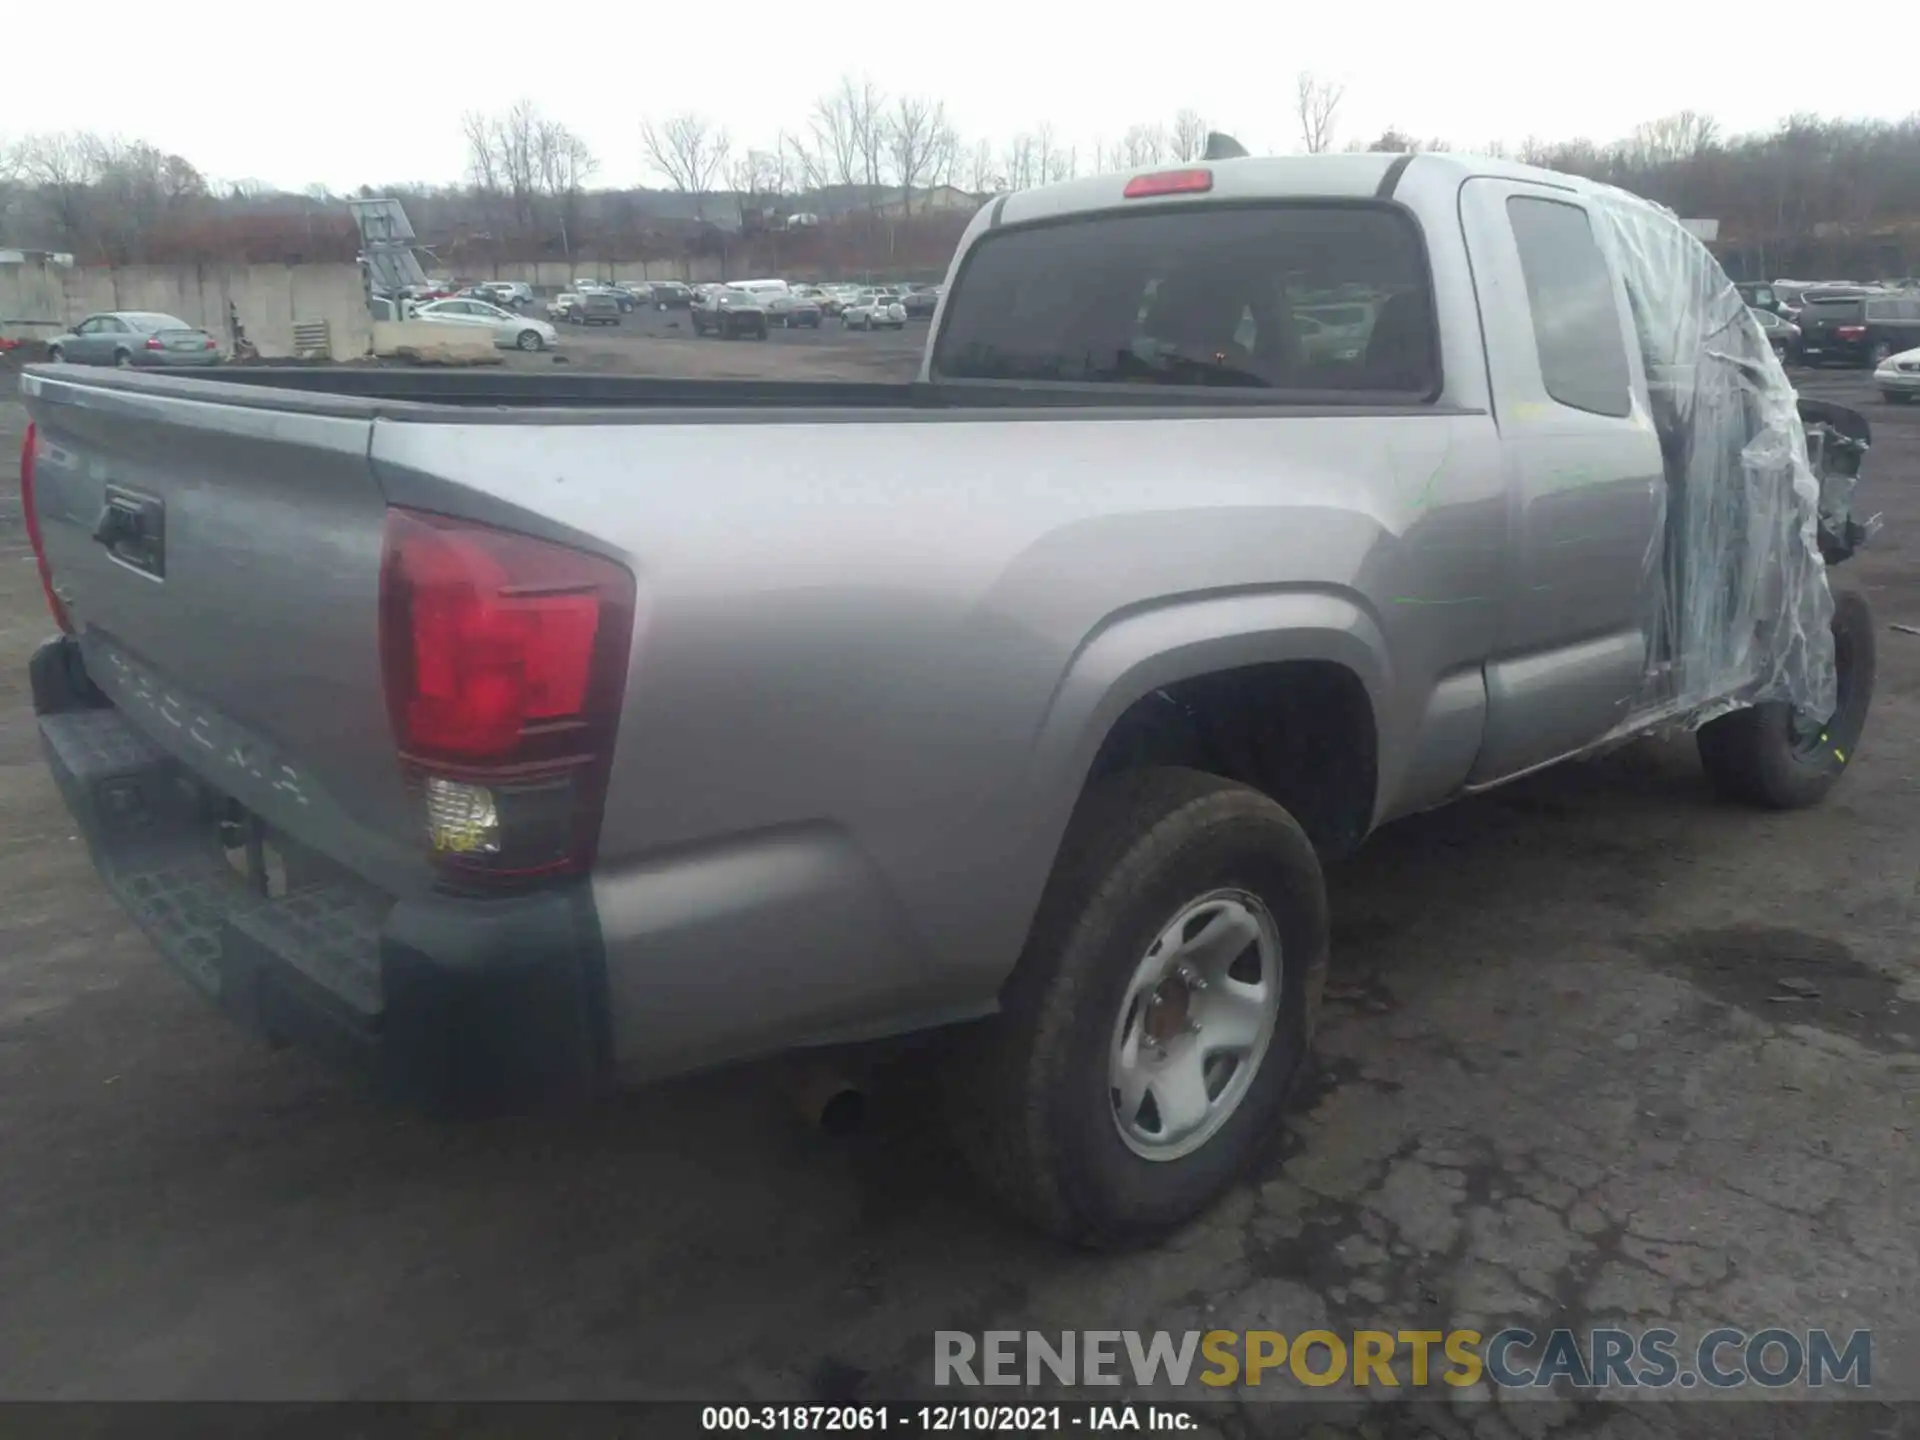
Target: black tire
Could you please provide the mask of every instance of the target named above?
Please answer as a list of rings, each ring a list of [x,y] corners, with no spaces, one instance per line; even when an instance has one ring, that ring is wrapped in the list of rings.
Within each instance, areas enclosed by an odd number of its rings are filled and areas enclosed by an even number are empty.
[[[1114,1248],[1148,1242],[1205,1210],[1275,1138],[1286,1093],[1307,1054],[1324,978],[1329,937],[1326,892],[1317,856],[1305,833],[1286,811],[1258,791],[1197,771],[1152,767],[1099,783],[1083,797],[1068,830],[1019,964],[1003,991],[1000,1014],[960,1033],[944,1079],[956,1138],[987,1189],[1014,1211],[1059,1239],[1092,1248]],[[1274,920],[1280,944],[1280,1007],[1274,1033],[1238,1107],[1198,1149],[1177,1159],[1145,1159],[1122,1139],[1109,1088],[1109,1049],[1136,969],[1161,931],[1188,903],[1223,887],[1257,896]]]
[[[536,331],[529,329],[519,333],[516,340],[517,349],[527,352],[536,352],[542,349],[543,345],[542,336]]]
[[[117,350],[114,356],[114,363],[117,368],[132,368],[133,362],[131,352],[124,350]]]
[[[1823,727],[1798,724],[1789,705],[1768,701],[1708,722],[1697,734],[1697,746],[1706,774],[1717,792],[1727,799],[1776,810],[1804,808],[1821,802],[1853,761],[1864,732],[1876,679],[1876,649],[1871,609],[1858,592],[1837,590],[1832,625],[1835,647],[1838,708]]]
[[[49,363],[64,363],[65,357],[61,346],[55,345],[49,347],[48,357]]]
[[[1894,347],[1888,342],[1882,341],[1875,344],[1872,348],[1870,362],[1875,367],[1889,359],[1895,352]]]

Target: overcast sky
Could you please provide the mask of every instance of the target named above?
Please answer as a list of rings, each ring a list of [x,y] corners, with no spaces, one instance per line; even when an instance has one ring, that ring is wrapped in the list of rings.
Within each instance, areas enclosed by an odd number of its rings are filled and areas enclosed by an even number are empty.
[[[771,146],[845,70],[867,73],[882,89],[939,98],[966,140],[1006,138],[1045,119],[1085,156],[1093,143],[1190,106],[1258,152],[1298,149],[1293,77],[1308,68],[1345,85],[1338,139],[1369,139],[1389,125],[1471,150],[1495,139],[1617,138],[1642,120],[1693,107],[1734,131],[1770,127],[1788,107],[1846,116],[1894,116],[1915,106],[1911,64],[1902,45],[1852,45],[1845,65],[1768,64],[1746,26],[1728,30],[1721,7],[1637,0],[1573,9],[1532,0],[1379,0],[1306,6],[1244,0],[1203,5],[831,1],[811,6],[654,7],[600,0],[440,7],[301,0],[94,0],[77,6],[18,0],[0,6],[0,44],[11,56],[0,91],[0,140],[41,129],[84,129],[154,142],[220,180],[257,179],[288,187],[460,179],[465,163],[458,117],[527,98],[586,138],[606,184],[662,183],[646,171],[639,121],[694,110],[725,124],[736,145]],[[112,83],[90,83],[86,56],[108,56]]]

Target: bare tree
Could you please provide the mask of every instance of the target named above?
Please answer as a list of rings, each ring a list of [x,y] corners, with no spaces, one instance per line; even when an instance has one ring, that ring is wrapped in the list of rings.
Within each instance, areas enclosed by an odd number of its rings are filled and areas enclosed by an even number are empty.
[[[1691,110],[1685,110],[1645,123],[1636,128],[1623,147],[1630,162],[1644,167],[1676,164],[1691,160],[1718,145],[1718,126],[1711,118]]]
[[[1344,93],[1343,87],[1320,78],[1310,71],[1301,71],[1297,77],[1296,108],[1303,146],[1311,154],[1325,153],[1333,147],[1338,109]]]
[[[997,163],[992,144],[989,140],[981,139],[974,145],[965,162],[966,187],[976,195],[988,194],[1004,188],[1001,169]]]
[[[1016,191],[1031,188],[1035,182],[1036,166],[1034,136],[1022,133],[1013,137],[1007,147],[1003,160],[1004,182],[1007,188]]]
[[[480,112],[468,111],[462,116],[461,127],[467,153],[467,173],[471,184],[484,196],[497,196],[501,189],[501,166],[494,119]]]
[[[1119,156],[1123,168],[1135,168],[1158,163],[1167,155],[1168,139],[1163,128],[1157,124],[1132,126],[1124,133],[1119,146]]]
[[[876,198],[885,180],[889,151],[889,128],[884,97],[871,80],[863,77],[857,84],[848,78],[842,80],[841,94],[853,143],[861,168],[859,181],[868,187],[870,199]]]
[[[701,207],[701,199],[712,191],[714,181],[723,171],[730,149],[730,142],[725,130],[690,112],[672,118],[657,127],[651,120],[642,124],[643,145],[654,166],[669,179],[675,189],[695,196],[697,214]]]
[[[579,202],[586,181],[597,169],[597,162],[584,140],[561,123],[542,120],[534,134],[535,171],[538,188],[551,202],[563,253],[572,262],[578,230]]]
[[[1051,122],[1042,121],[1033,132],[1035,184],[1045,185],[1063,177],[1059,173],[1063,158],[1055,143],[1054,131]]]
[[[812,153],[819,184],[856,185],[863,178],[862,157],[858,128],[856,124],[857,94],[851,78],[843,77],[837,88],[817,101],[809,122],[813,136]]]
[[[1208,129],[1207,124],[1198,112],[1190,108],[1183,108],[1174,117],[1170,134],[1171,158],[1182,161],[1201,160],[1206,150]]]
[[[90,189],[98,177],[102,144],[97,138],[77,131],[29,135],[16,147],[16,164],[22,180],[39,192],[44,210],[56,233],[68,243],[77,243],[90,231]]]
[[[949,159],[957,139],[947,120],[943,104],[920,97],[901,96],[895,102],[884,122],[894,177],[902,192],[903,213],[910,213],[915,188],[931,187],[933,174]]]

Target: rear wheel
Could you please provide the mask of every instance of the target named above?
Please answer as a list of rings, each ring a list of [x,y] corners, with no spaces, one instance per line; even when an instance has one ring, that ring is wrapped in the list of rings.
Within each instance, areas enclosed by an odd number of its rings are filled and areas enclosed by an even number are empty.
[[[531,352],[540,351],[543,343],[541,335],[536,331],[529,329],[520,332],[517,338],[517,348],[523,351]]]
[[[1783,702],[1765,702],[1714,720],[1699,730],[1697,744],[1704,768],[1715,789],[1727,798],[1772,809],[1802,808],[1821,802],[1851,763],[1864,732],[1876,677],[1876,652],[1871,611],[1865,599],[1854,591],[1835,591],[1832,629],[1835,651],[1837,705],[1833,713],[1824,719],[1799,712]]]
[[[1894,347],[1889,343],[1883,341],[1877,343],[1872,347],[1871,358],[1872,362],[1876,367],[1883,363],[1895,353]]]
[[[65,358],[63,349],[58,345],[49,346],[48,357],[50,362],[55,363],[63,363]]]
[[[131,368],[133,363],[131,352],[124,350],[115,352],[114,363],[117,368]]]
[[[1278,804],[1249,788],[1192,770],[1138,770],[1098,785],[1080,803],[999,1015],[961,1035],[945,1083],[959,1143],[990,1190],[1034,1224],[1073,1243],[1107,1248],[1150,1240],[1201,1212],[1274,1139],[1285,1094],[1308,1049],[1328,948],[1327,902],[1318,859],[1302,829]]]

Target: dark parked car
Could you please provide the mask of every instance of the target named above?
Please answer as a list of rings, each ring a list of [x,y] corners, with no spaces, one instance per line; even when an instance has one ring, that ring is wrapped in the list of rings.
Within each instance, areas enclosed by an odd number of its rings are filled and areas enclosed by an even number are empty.
[[[1809,290],[1797,321],[1801,329],[1800,358],[1811,364],[1838,362],[1855,365],[1877,364],[1892,355],[1920,345],[1920,300],[1865,291]]]
[[[549,317],[557,321],[582,325],[602,324],[619,325],[621,308],[613,295],[605,291],[565,292],[549,305]]]
[[[686,285],[678,282],[656,281],[649,284],[651,303],[661,310],[690,308],[693,301],[693,291]]]
[[[766,307],[770,321],[785,328],[819,328],[822,321],[822,307],[814,297],[805,294],[787,293],[769,297]]]
[[[217,340],[206,331],[168,314],[132,311],[99,313],[86,318],[68,332],[50,340],[47,357],[53,362],[110,365],[126,368],[154,366],[205,366],[219,363],[221,356]]]
[[[1747,305],[1752,309],[1779,314],[1784,307],[1784,302],[1776,293],[1774,287],[1769,282],[1750,281],[1736,283],[1736,290]]]
[[[725,339],[747,336],[765,340],[771,331],[768,311],[755,297],[745,292],[721,287],[708,292],[690,309],[693,328],[697,337],[715,333]]]
[[[930,319],[936,310],[940,297],[939,289],[930,287],[907,290],[898,298],[909,319]]]

